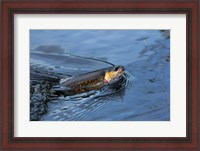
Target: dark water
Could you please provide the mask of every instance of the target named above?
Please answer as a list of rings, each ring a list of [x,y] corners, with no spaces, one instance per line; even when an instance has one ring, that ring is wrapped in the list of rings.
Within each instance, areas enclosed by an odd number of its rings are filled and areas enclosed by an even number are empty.
[[[31,96],[31,120],[54,121],[139,121],[166,121],[170,120],[170,42],[169,31],[151,30],[31,30],[30,50],[31,48],[30,61],[31,87],[39,91]],[[120,65],[124,65],[126,72],[126,79],[120,87],[109,87],[99,90],[95,90],[85,93],[72,96],[52,96],[50,91],[51,87],[61,79],[67,77],[75,76],[102,68],[111,66],[111,64]],[[51,83],[46,87],[46,81]],[[38,89],[38,85],[43,88]],[[44,98],[45,95],[49,96]]]

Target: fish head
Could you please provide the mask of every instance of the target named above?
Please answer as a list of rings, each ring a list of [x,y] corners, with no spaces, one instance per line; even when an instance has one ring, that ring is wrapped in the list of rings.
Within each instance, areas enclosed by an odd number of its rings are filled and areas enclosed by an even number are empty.
[[[105,83],[109,83],[114,80],[118,78],[124,74],[124,72],[125,68],[122,66],[113,66],[115,67],[111,68],[107,71],[106,71],[105,75],[104,80]]]

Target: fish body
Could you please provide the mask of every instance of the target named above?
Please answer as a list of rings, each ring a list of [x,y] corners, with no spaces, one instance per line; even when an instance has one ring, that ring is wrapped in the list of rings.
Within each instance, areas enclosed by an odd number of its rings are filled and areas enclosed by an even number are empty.
[[[113,66],[109,67],[94,71],[84,74],[78,76],[70,79],[60,84],[60,86],[57,86],[52,89],[58,94],[60,93],[66,95],[73,95],[82,93],[87,92],[92,90],[96,90],[100,89],[106,85],[110,83],[114,80],[118,78],[123,75],[124,67],[122,66]]]

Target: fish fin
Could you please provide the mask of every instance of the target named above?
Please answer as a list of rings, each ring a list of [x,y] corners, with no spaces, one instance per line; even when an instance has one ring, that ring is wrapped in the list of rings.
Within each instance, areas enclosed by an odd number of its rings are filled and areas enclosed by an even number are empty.
[[[55,86],[53,86],[52,89],[54,91],[66,91],[71,89],[68,87],[63,86],[59,85]]]
[[[72,79],[74,77],[65,77],[67,78],[60,79],[59,84],[62,84]]]

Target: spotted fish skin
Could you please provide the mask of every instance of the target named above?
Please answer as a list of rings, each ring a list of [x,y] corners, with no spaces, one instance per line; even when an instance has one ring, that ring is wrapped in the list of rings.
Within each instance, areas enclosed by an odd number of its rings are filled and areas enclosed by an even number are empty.
[[[97,71],[89,73],[81,75],[80,75],[72,79],[61,84],[62,85],[68,87],[72,87],[87,86],[92,84],[96,84],[97,83],[102,82],[105,74],[105,71]]]
[[[59,86],[63,88],[61,89],[57,88],[59,87],[52,89],[57,93],[55,94],[72,95],[83,93],[86,92],[93,90],[97,90],[100,89],[106,85],[107,83],[104,82],[104,78],[107,71],[108,72],[114,71],[120,67],[125,68],[122,66],[113,66],[109,67],[94,71],[84,74],[78,76],[71,79],[63,83]]]

